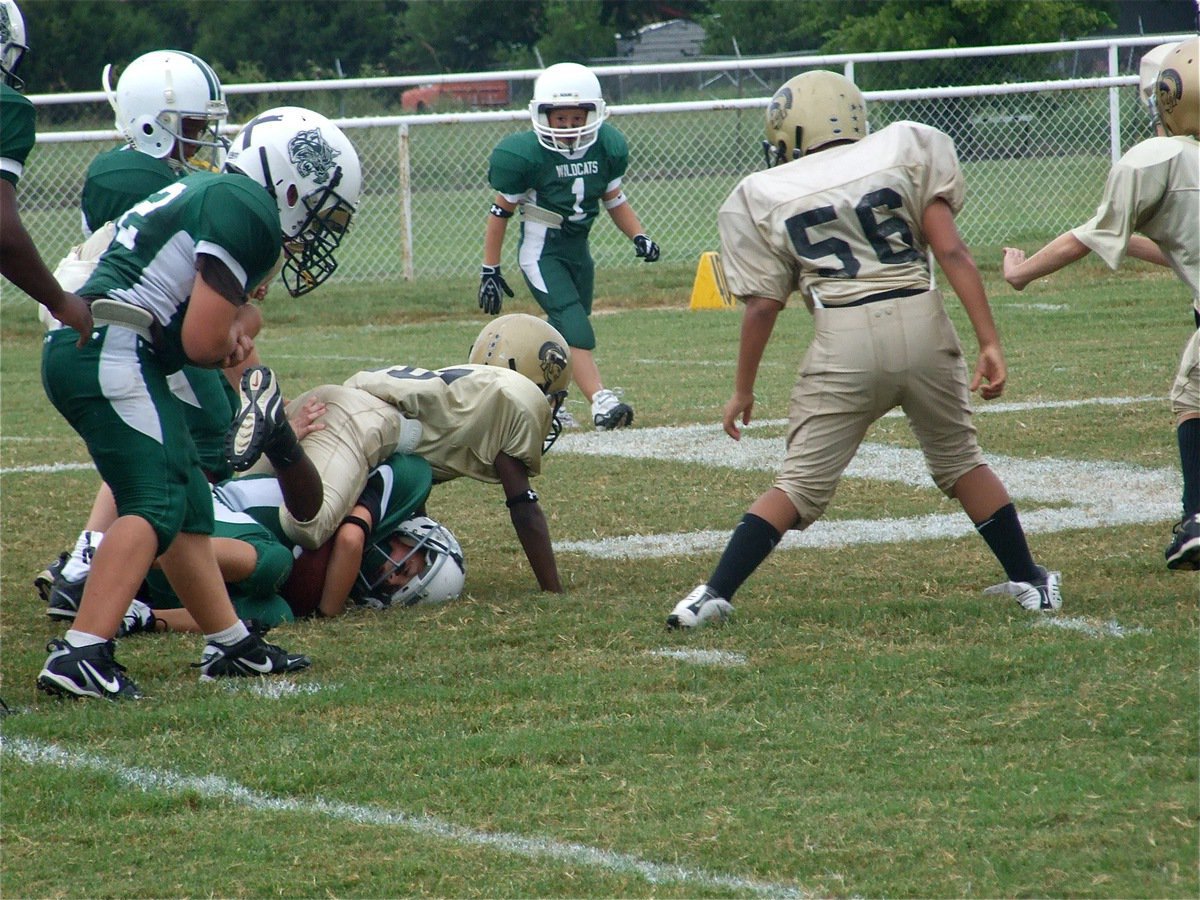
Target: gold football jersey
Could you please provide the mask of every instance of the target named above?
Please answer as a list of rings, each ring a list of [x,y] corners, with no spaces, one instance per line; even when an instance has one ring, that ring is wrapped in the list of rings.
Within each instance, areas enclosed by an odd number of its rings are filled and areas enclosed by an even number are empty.
[[[1153,137],[1136,145],[1124,154],[1110,170],[1103,199],[1092,219],[1075,229],[1071,233],[1115,270],[1126,254],[1130,237],[1135,231],[1153,240],[1169,260],[1174,271],[1188,286],[1194,299],[1200,294],[1200,144],[1193,137]]]
[[[852,144],[833,147],[744,178],[721,207],[718,217],[724,267],[730,291],[739,297],[758,296],[784,301],[798,289],[807,302],[830,306],[842,305],[882,292],[897,290],[929,290],[931,282],[921,221],[925,208],[936,199],[945,200],[956,214],[964,204],[965,187],[952,140],[940,130],[912,122],[897,122]]]
[[[546,397],[536,385],[521,374],[494,366],[465,364],[431,371],[411,366],[398,366],[383,370],[359,372],[344,383],[346,387],[361,389],[397,407],[406,416],[420,421],[424,433],[414,452],[429,461],[436,481],[446,481],[463,475],[483,482],[500,482],[494,466],[495,457],[502,452],[523,461],[531,477],[540,473],[543,443],[550,427],[552,411]]]

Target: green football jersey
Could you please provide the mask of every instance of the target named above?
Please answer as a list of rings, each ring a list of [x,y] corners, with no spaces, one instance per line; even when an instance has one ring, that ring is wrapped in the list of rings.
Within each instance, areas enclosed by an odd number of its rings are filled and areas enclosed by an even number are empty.
[[[380,517],[372,531],[371,542],[379,540],[393,532],[400,523],[409,518],[425,503],[432,486],[432,472],[428,463],[417,455],[396,453],[368,473],[366,492],[370,491],[380,498]],[[247,514],[266,528],[286,547],[295,550],[297,544],[286,535],[280,520],[280,510],[285,501],[277,479],[270,475],[247,475],[223,482],[213,491],[217,500],[229,509]]]
[[[36,111],[31,101],[6,84],[0,83],[0,177],[16,185],[23,173],[26,159],[35,142],[36,132]]]
[[[176,368],[186,362],[178,332],[184,309],[194,284],[196,259],[200,254],[212,255],[223,262],[245,290],[263,281],[281,254],[282,239],[278,209],[263,187],[241,174],[196,173],[186,177],[145,198],[122,215],[116,224],[116,235],[89,279],[78,292],[84,296],[106,296],[149,310],[166,331],[163,365]]]
[[[599,210],[601,196],[619,186],[627,168],[628,150],[624,136],[612,125],[604,123],[599,130],[596,141],[582,152],[566,153],[549,150],[539,143],[536,133],[529,131],[506,136],[494,149],[490,157],[488,180],[494,189],[513,203],[529,203],[562,215],[562,234],[571,237],[587,234]]]
[[[165,160],[155,158],[124,145],[98,154],[88,167],[81,198],[81,207],[85,232],[89,235],[107,222],[114,221],[140,201],[178,181],[182,175]]]

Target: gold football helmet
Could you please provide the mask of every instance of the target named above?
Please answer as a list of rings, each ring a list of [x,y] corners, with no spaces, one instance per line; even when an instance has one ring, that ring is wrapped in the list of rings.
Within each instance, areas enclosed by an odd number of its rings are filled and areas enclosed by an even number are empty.
[[[866,107],[862,93],[850,80],[839,74],[823,70],[810,70],[792,78],[777,90],[768,106],[766,118],[766,139],[763,144],[768,167],[789,162],[834,141],[862,139],[867,133]]]
[[[552,400],[559,393],[565,394],[571,378],[570,351],[566,341],[558,331],[546,321],[528,314],[509,314],[492,319],[480,333],[472,346],[468,362],[475,364],[492,365],[520,372],[532,381]]]
[[[1168,134],[1175,136],[1200,136],[1200,37],[1194,37],[1175,46],[1166,56],[1159,71],[1156,84],[1156,105],[1161,124]]]
[[[543,445],[543,452],[548,451],[560,434],[562,425],[557,413],[565,400],[571,379],[570,348],[560,332],[544,320],[528,314],[509,314],[492,319],[480,333],[472,346],[468,360],[470,364],[491,365],[519,372],[536,384],[547,397],[551,407],[551,431]]]

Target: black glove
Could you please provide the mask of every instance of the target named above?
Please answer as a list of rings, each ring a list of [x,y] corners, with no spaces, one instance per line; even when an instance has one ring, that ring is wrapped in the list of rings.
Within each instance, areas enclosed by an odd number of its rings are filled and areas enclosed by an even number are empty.
[[[496,315],[500,313],[502,302],[501,291],[510,298],[514,296],[514,293],[502,276],[499,265],[493,266],[483,265],[481,272],[481,281],[478,296],[480,308],[487,314]]]
[[[658,260],[660,255],[660,250],[657,244],[644,234],[639,234],[633,238],[636,256],[643,259],[647,262],[654,262]]]

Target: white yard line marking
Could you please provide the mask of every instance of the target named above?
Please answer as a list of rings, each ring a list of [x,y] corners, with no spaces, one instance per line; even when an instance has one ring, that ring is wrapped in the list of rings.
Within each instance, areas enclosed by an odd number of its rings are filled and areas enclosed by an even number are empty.
[[[702,665],[711,665],[731,667],[746,665],[747,659],[745,655],[737,652],[699,649],[663,649],[646,651],[647,655],[664,658],[669,658]]]
[[[1036,533],[1171,521],[1178,517],[1179,473],[1169,469],[1150,469],[1117,463],[1044,458],[1033,460],[987,453],[988,462],[1005,483],[1014,499],[1063,505],[1059,508],[1021,510],[1021,519],[1027,533]],[[661,459],[745,470],[776,471],[784,450],[782,439],[752,437],[753,428],[738,442],[731,441],[716,424],[567,434],[560,438],[554,452],[618,458]],[[975,531],[964,514],[956,512],[894,519],[822,520],[804,532],[788,532],[781,544],[782,549],[842,547],[857,544],[885,543],[967,536]],[[556,550],[606,558],[647,558],[704,553],[721,549],[729,538],[727,529],[693,532],[619,536],[605,539],[555,542]],[[921,451],[865,442],[847,469],[845,477],[890,481],[934,490]],[[1064,401],[1040,405],[1010,404],[1006,411],[1084,404],[1089,401]],[[1089,402],[1103,404],[1134,403],[1156,398],[1102,398]]]
[[[4,468],[0,468],[0,475],[39,473],[50,473],[94,470],[94,465],[89,461],[88,463],[58,463]]]
[[[1123,638],[1129,635],[1140,634],[1150,634],[1152,630],[1138,626],[1130,627],[1122,626],[1115,620],[1100,621],[1093,619],[1077,617],[1047,617],[1034,620],[1034,627],[1052,627],[1061,629],[1077,631],[1092,637],[1110,637]]]
[[[483,832],[434,817],[364,805],[273,795],[253,790],[221,776],[190,776],[164,770],[125,766],[105,757],[38,741],[0,737],[0,751],[31,765],[51,765],[66,769],[99,773],[145,792],[195,793],[209,799],[236,803],[255,811],[295,813],[372,826],[398,828],[426,837],[442,839],[533,859],[549,859],[572,866],[585,865],[615,873],[638,875],[650,883],[686,883],[709,889],[744,891],[769,897],[805,897],[810,895],[794,885],[756,881],[746,878],[711,873],[698,869],[643,860],[639,857],[580,844],[500,832]]]

